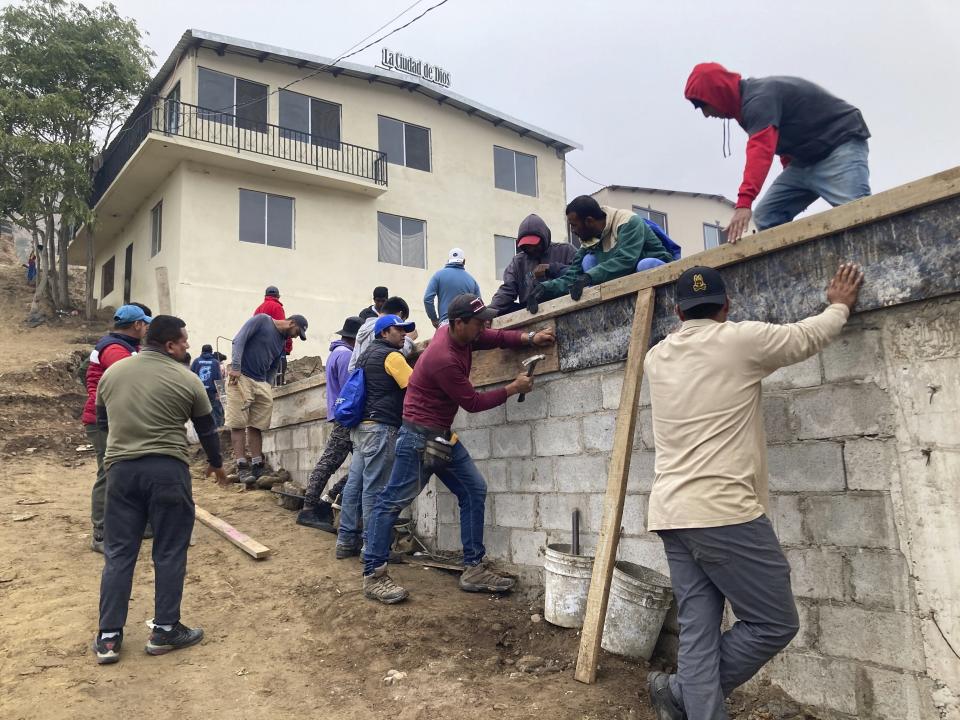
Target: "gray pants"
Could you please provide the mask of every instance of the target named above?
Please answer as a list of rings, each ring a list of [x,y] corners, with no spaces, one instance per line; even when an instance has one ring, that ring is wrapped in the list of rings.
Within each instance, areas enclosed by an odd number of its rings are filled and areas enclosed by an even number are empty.
[[[122,630],[126,620],[134,573],[145,525],[149,519],[154,529],[152,548],[155,582],[155,602],[154,623],[164,625],[173,625],[179,621],[188,547],[194,523],[194,506],[190,473],[186,463],[170,456],[148,455],[136,459],[114,462],[108,471],[104,545],[105,562],[101,580],[99,629],[105,631]]]
[[[95,482],[92,489],[91,498],[91,518],[94,535],[102,539],[104,520],[104,510],[106,495],[106,473],[103,466],[103,462],[107,441],[107,433],[103,431],[95,424],[85,424],[84,428],[89,442],[94,446],[97,463],[97,473]]]
[[[790,582],[790,570],[768,518],[762,516],[747,523],[720,527],[659,531],[667,555],[673,588],[678,604],[680,630],[678,672],[671,679],[671,690],[684,707],[688,720],[727,720],[724,698],[749,679],[770,659],[790,642],[800,627]],[[738,620],[728,632],[720,633],[725,599],[729,601]]]

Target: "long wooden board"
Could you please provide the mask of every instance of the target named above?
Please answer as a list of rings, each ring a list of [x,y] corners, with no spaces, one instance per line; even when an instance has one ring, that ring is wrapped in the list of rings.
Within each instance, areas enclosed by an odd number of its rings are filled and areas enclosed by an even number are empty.
[[[648,348],[654,304],[654,289],[648,288],[637,294],[623,384],[617,417],[602,518],[585,615],[575,676],[578,681],[589,684],[594,682],[609,594],[617,551],[635,430],[644,357]]]
[[[271,553],[270,549],[199,506],[195,506],[195,513],[196,519],[253,557],[258,560],[266,557]]]
[[[522,371],[521,362],[532,355],[542,354],[547,356],[537,364],[534,375],[538,375],[559,370],[558,344],[546,348],[526,347],[518,350],[508,349],[501,349],[474,351],[470,379],[474,386],[479,387],[512,380]],[[519,329],[524,331],[549,329],[556,330],[555,320],[540,321],[538,317]]]

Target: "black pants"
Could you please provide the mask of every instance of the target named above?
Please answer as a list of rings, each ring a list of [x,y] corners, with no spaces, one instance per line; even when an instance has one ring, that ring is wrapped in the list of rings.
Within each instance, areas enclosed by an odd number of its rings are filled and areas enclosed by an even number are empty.
[[[320,503],[321,496],[330,478],[342,465],[354,447],[350,438],[350,429],[345,427],[334,421],[330,436],[322,454],[309,476],[305,496],[305,505],[315,505]]]
[[[126,620],[134,572],[146,523],[150,522],[154,531],[152,552],[155,574],[155,602],[154,623],[171,626],[180,620],[180,611],[188,548],[194,522],[194,508],[191,479],[187,464],[170,456],[148,455],[133,460],[119,461],[112,464],[107,472],[107,497],[104,533],[104,548],[105,562],[101,581],[99,630],[110,631],[122,629]]]

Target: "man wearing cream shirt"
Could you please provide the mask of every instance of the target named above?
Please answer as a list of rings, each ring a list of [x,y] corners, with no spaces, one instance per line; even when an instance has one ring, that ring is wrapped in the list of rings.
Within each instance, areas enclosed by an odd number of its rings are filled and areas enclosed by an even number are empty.
[[[655,478],[649,502],[648,529],[660,535],[666,551],[679,612],[680,642],[677,674],[649,673],[648,686],[659,720],[727,720],[724,699],[791,641],[798,629],[798,617],[790,585],[790,570],[767,515],[768,497],[766,447],[761,401],[761,380],[783,366],[794,364],[815,354],[839,335],[856,300],[863,275],[857,266],[845,262],[832,279],[826,293],[829,305],[822,313],[793,324],[779,325],[757,322],[727,322],[729,302],[722,276],[713,268],[693,267],[682,274],[676,285],[677,312],[683,325],[647,353],[644,368],[650,387],[656,453]],[[729,600],[739,622],[721,634],[724,599]]]

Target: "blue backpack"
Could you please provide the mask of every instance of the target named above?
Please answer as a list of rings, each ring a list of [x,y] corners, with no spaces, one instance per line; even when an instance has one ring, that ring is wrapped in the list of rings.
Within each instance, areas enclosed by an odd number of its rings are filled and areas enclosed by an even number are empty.
[[[341,425],[347,428],[353,428],[359,425],[363,418],[366,400],[365,374],[363,368],[358,366],[350,374],[335,402],[334,411],[334,419]]]
[[[657,223],[647,218],[643,218],[644,221],[661,241],[667,251],[672,255],[674,260],[680,260],[682,250],[680,246],[675,243]]]

